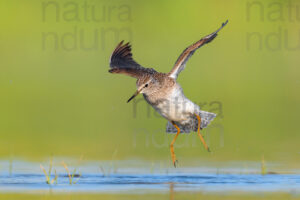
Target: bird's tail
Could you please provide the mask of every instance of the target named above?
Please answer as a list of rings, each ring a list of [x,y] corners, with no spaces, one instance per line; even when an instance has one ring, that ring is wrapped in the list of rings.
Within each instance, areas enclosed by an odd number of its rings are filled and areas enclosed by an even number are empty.
[[[189,133],[192,131],[196,132],[198,128],[198,120],[196,116],[194,116],[193,115],[192,120],[185,124],[174,123],[180,128],[180,132],[183,133]],[[207,127],[210,123],[216,116],[216,114],[214,113],[204,111],[200,111],[197,113],[201,118],[201,124],[200,128],[202,129]],[[167,123],[166,132],[169,133],[177,133],[177,130],[171,122],[169,122]]]

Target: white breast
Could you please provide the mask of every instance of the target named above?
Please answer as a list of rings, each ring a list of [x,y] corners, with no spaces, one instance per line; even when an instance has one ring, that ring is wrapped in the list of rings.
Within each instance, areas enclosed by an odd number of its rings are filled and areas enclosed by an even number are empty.
[[[180,86],[177,87],[173,89],[173,90],[168,97],[168,98],[162,101],[154,107],[162,116],[166,118],[170,121],[175,121],[180,122],[187,121],[190,119],[191,115],[195,113],[196,111],[200,110],[199,106],[195,104],[185,97]]]

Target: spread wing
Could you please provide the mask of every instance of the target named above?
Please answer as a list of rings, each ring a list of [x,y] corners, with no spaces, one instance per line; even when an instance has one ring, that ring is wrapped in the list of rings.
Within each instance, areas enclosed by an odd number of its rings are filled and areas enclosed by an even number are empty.
[[[131,50],[131,44],[127,43],[123,45],[123,41],[121,41],[117,46],[113,52],[110,59],[110,68],[109,72],[112,73],[116,73],[123,74],[136,78],[138,78],[148,73],[153,73],[157,72],[154,69],[150,68],[145,68],[140,65],[135,61],[133,60]]]
[[[175,79],[176,79],[178,75],[185,67],[185,65],[187,61],[193,54],[196,50],[205,44],[209,43],[210,42],[216,37],[218,32],[228,23],[228,19],[225,23],[223,23],[221,27],[216,31],[206,36],[190,46],[183,51],[177,60],[173,68],[168,74],[171,77]]]

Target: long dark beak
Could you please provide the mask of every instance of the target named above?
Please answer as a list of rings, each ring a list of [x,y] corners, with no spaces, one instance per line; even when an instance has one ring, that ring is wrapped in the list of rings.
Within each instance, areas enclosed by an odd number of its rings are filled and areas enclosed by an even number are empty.
[[[127,103],[128,103],[140,93],[140,91],[138,90],[128,99]]]

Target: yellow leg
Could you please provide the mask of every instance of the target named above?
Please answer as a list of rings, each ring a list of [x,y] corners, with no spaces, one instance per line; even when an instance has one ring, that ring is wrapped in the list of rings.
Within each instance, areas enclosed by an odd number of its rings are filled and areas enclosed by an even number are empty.
[[[197,128],[198,135],[205,148],[209,153],[210,151],[210,150],[205,141],[203,137],[200,132],[201,122],[201,117],[199,115],[195,114],[198,120],[198,130]]]
[[[176,161],[177,163],[176,157],[174,151],[174,144],[177,138],[180,133],[180,129],[173,121],[172,123],[177,130],[177,132],[170,145],[171,156],[173,163],[174,167],[176,167]]]

